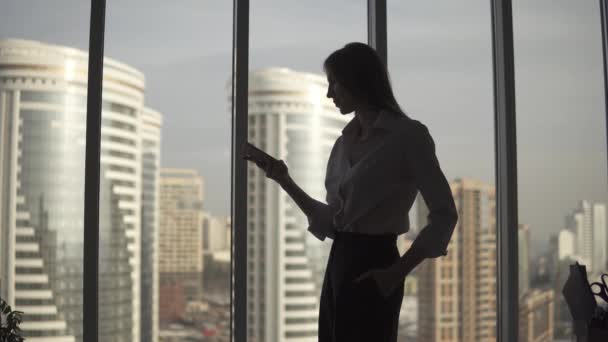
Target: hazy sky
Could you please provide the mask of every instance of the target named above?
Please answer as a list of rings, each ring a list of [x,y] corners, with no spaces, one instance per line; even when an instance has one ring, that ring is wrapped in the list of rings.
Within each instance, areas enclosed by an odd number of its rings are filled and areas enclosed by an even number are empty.
[[[607,201],[606,134],[599,9],[596,0],[516,0],[514,4],[520,222],[530,224],[534,242],[546,242],[549,235],[563,227],[563,217],[582,199]],[[108,0],[105,45],[106,56],[117,59],[142,71],[146,77],[146,104],[163,113],[162,166],[196,168],[204,176],[206,184],[206,208],[216,214],[229,214],[230,116],[226,83],[231,76],[232,1],[144,1]],[[396,1],[388,0],[389,68],[399,102],[411,116],[427,124],[436,142],[438,156],[448,179],[471,176],[494,184],[494,143],[490,8],[488,0],[436,0]],[[324,57],[348,41],[366,41],[366,0],[255,1],[251,0],[250,67],[286,66],[297,70],[320,73]],[[0,5],[0,38],[22,38],[88,49],[89,3],[82,0],[4,0]]]

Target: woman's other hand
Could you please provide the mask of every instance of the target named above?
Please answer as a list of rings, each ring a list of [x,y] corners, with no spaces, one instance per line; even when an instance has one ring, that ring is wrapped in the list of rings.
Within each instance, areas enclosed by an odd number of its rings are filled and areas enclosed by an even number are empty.
[[[358,283],[370,277],[374,283],[383,297],[387,298],[393,293],[400,283],[404,281],[404,279],[399,273],[394,270],[390,268],[385,268],[383,269],[373,269],[364,273],[358,277],[353,282]]]

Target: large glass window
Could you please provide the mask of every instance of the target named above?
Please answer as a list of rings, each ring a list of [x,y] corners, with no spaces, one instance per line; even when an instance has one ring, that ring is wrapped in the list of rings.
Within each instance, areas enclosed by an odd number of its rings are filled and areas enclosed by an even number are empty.
[[[100,341],[153,341],[199,340],[230,341],[230,144],[231,116],[227,104],[226,83],[231,78],[232,28],[232,2],[188,2],[179,4],[160,1],[120,1],[107,3],[103,100],[102,140],[100,210]]]
[[[230,178],[232,46],[232,1],[179,3],[135,0],[107,3],[102,117],[100,199],[99,336],[102,341],[230,340]],[[0,7],[0,297],[25,314],[22,327],[25,337],[82,342],[84,177],[90,1],[7,0]],[[599,9],[596,2],[514,0],[513,4],[518,148],[519,341],[566,340],[573,337],[571,317],[561,294],[571,263],[585,264],[591,282],[608,269],[606,113]],[[496,341],[497,251],[491,17],[490,2],[479,0],[462,3],[388,0],[388,66],[397,99],[409,116],[424,123],[433,135],[439,160],[450,183],[460,217],[446,257],[426,261],[406,278],[398,341]],[[366,1],[310,2],[259,0],[251,3],[250,21],[248,141],[287,163],[292,178],[312,197],[325,201],[324,175],[330,149],[352,115],[342,116],[325,96],[327,85],[321,62],[331,52],[352,41],[367,41],[367,5]],[[247,207],[247,340],[254,342],[281,341],[316,341],[319,298],[331,240],[320,242],[306,231],[308,220],[284,191],[248,162]],[[397,241],[402,254],[426,224],[427,209],[420,197],[410,213],[411,230]]]
[[[517,0],[513,5],[517,119],[519,231],[519,253],[520,341],[539,340],[567,340],[573,337],[571,316],[562,295],[562,289],[569,272],[569,266],[577,261],[586,266],[590,283],[598,280],[598,274],[607,270],[607,245],[606,206],[608,202],[605,107],[600,14],[597,2],[533,1]]]
[[[388,66],[397,99],[408,115],[426,125],[435,141],[437,155],[446,177],[450,183],[459,214],[459,220],[445,257],[425,260],[405,281],[405,295],[400,319],[399,338],[403,341],[494,341],[496,337],[496,204],[494,174],[494,126],[491,13],[489,1],[454,2],[450,1],[387,1]],[[420,197],[411,212],[412,229],[399,240],[402,251],[407,249],[420,229],[426,225],[427,209]]]
[[[88,50],[90,6],[89,1],[63,0],[50,3],[46,1],[11,1],[0,3],[0,156],[0,296],[17,310],[24,312],[22,327],[24,337],[28,339],[78,341],[82,339],[82,316],[84,181]]]
[[[307,193],[318,200],[325,201],[325,169],[331,147],[352,115],[342,116],[326,96],[327,84],[322,65],[325,58],[333,51],[352,41],[366,42],[366,1],[312,2],[253,1],[251,5],[249,99],[249,141],[276,157],[285,161],[292,177]],[[296,204],[274,181],[266,179],[263,172],[250,163],[248,167],[249,211],[247,232],[248,236],[248,341],[317,341],[318,303],[331,240],[320,241],[307,232],[308,221]]]

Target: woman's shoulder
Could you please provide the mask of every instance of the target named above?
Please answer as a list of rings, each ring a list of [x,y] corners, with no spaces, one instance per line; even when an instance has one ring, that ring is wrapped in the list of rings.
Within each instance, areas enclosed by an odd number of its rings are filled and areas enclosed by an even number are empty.
[[[338,150],[341,150],[343,142],[343,136],[338,136],[334,143],[330,152],[330,158],[334,156],[337,152],[338,154]]]
[[[393,113],[397,118],[396,123],[400,132],[409,137],[420,137],[429,134],[428,127],[422,122],[416,119],[414,119],[407,115],[399,113]]]

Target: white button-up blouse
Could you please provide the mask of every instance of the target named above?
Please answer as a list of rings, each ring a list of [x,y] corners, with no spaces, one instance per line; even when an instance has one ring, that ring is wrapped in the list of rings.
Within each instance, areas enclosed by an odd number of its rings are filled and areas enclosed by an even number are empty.
[[[419,190],[429,209],[428,223],[419,233],[412,245],[422,249],[425,257],[435,257],[447,255],[447,246],[457,221],[457,213],[451,190],[436,158],[434,142],[426,126],[420,122],[394,112],[382,110],[373,124],[372,133],[375,137],[365,149],[364,153],[356,163],[352,164],[349,157],[360,126],[359,120],[355,117],[347,124],[333,146],[327,165],[325,184],[327,204],[316,200],[312,214],[308,216],[309,231],[322,241],[327,237],[334,238],[334,231],[350,232],[366,234],[400,234],[409,231],[408,213],[414,202],[416,196]]]

